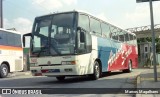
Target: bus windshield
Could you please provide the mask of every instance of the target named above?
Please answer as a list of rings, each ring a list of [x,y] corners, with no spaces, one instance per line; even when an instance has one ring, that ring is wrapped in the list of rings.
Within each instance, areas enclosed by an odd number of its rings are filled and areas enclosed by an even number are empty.
[[[32,38],[31,47],[31,51],[32,55],[45,56],[63,55],[70,54],[74,54],[75,52],[75,40],[76,33],[75,35],[76,29],[76,17],[75,13],[65,13],[61,14],[57,14],[40,17],[36,18],[35,21],[32,33],[33,37]]]

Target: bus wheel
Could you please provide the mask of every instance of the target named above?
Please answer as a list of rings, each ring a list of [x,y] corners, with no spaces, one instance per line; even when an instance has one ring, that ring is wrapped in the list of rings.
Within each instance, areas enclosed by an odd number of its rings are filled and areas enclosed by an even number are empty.
[[[93,80],[95,80],[99,78],[100,78],[100,73],[101,75],[100,70],[100,66],[98,62],[96,61],[95,60],[94,67],[94,74],[91,76]]]
[[[0,69],[0,78],[4,78],[7,77],[9,70],[8,71],[8,66],[5,64],[1,64]]]
[[[128,72],[132,72],[132,65],[131,61],[129,61],[128,68]]]
[[[124,70],[123,71],[123,72],[128,73],[132,72],[132,64],[130,60],[128,63],[128,69]]]
[[[65,78],[65,76],[59,76],[55,78],[59,81],[63,81]]]

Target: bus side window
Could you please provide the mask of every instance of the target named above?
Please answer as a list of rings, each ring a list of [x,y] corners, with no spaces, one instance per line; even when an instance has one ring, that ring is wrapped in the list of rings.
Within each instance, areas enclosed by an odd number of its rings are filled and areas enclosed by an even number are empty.
[[[95,19],[91,17],[90,20],[91,33],[92,32],[94,33],[92,34],[101,35],[101,28],[99,20]]]
[[[109,24],[103,23],[102,21],[101,25],[102,29],[102,36],[108,38],[109,38],[110,31],[110,27]]]
[[[128,33],[125,33],[125,42],[128,43],[129,43],[129,37]]]
[[[1,36],[0,41],[0,45],[4,45],[8,43],[7,42],[6,33],[4,31],[0,31],[0,38]]]
[[[82,28],[80,26],[78,29],[78,53],[87,53],[91,52],[92,48],[91,44],[92,45],[91,39],[91,35],[88,33],[90,32],[88,32]]]
[[[89,24],[89,17],[86,15],[80,14],[79,17],[78,26],[84,29],[89,32],[90,31]]]

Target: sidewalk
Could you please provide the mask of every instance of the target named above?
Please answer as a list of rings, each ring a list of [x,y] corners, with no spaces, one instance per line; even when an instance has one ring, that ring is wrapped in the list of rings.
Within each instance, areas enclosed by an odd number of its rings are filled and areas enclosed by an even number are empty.
[[[24,71],[26,72],[21,71],[19,72],[10,73],[8,76],[9,77],[13,77],[26,76],[32,76],[31,72],[29,71]]]
[[[153,93],[147,94],[136,94],[136,97],[160,97],[160,71],[160,66],[157,66],[157,80],[159,81],[155,82],[154,79],[154,68],[152,68],[154,67],[150,68],[150,70],[143,72],[137,77],[137,89],[144,90],[145,87],[146,91],[149,90],[158,91],[159,93],[157,94],[151,94]],[[156,89],[157,88],[159,89]]]

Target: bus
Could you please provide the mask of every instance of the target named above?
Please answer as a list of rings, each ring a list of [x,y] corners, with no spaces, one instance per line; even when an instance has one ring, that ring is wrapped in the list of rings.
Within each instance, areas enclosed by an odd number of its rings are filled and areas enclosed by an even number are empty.
[[[81,76],[86,75],[93,79],[97,79],[101,76],[103,72],[109,72],[117,70],[121,70],[125,72],[131,72],[133,68],[137,68],[138,62],[138,56],[136,36],[134,33],[130,33],[113,25],[102,20],[92,15],[85,12],[79,11],[70,11],[66,12],[55,13],[47,15],[36,17],[33,25],[32,32],[24,35],[23,40],[25,46],[25,39],[27,36],[31,37],[30,46],[30,70],[34,76],[41,76],[56,77],[58,81],[64,80],[66,76]]]
[[[8,73],[18,71],[22,71],[23,69],[23,58],[22,37],[21,33],[17,32],[18,31],[7,30],[0,28],[0,78],[4,78],[8,76]]]

